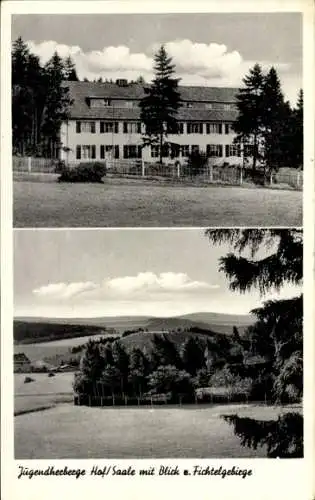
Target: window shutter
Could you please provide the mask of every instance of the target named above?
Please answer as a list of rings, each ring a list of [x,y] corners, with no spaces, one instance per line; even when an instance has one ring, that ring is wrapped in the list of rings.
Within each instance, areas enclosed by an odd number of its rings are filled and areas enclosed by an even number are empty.
[[[100,148],[100,157],[101,159],[105,159],[105,149],[104,145],[101,145]]]
[[[229,134],[229,124],[225,124],[225,134]]]
[[[138,122],[137,125],[137,133],[140,134],[141,134],[141,122]]]
[[[100,124],[100,133],[104,133],[105,131],[104,125],[105,125],[103,121],[101,121]]]
[[[96,146],[94,145],[92,145],[92,155],[91,153],[92,159],[96,159]]]
[[[114,155],[116,159],[119,159],[119,145],[115,145],[115,151]]]
[[[118,124],[119,126],[118,122],[114,122],[114,133],[116,133],[117,135],[118,131]]]
[[[95,122],[91,122],[91,133],[95,133]]]
[[[123,148],[123,156],[124,158],[128,158],[128,151],[127,146],[124,145]]]
[[[225,145],[225,156],[227,157],[231,156],[229,154],[229,145]]]
[[[81,133],[81,123],[82,122],[78,121],[76,123],[76,133]]]
[[[127,128],[127,122],[124,122],[123,125],[123,131],[124,133],[128,133]]]
[[[218,156],[221,157],[223,156],[223,149],[222,145],[219,145],[218,148],[218,154],[219,152]]]
[[[79,146],[76,146],[76,159],[81,159],[81,146],[77,145]]]
[[[219,130],[219,134],[222,134],[222,124],[219,124],[219,128],[218,126]]]
[[[138,155],[137,153],[138,158],[142,158],[142,147],[140,146],[138,146]]]

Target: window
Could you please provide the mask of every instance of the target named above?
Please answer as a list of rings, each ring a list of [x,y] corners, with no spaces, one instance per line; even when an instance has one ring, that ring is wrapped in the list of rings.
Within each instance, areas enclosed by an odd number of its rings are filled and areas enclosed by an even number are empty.
[[[96,159],[96,146],[94,145],[83,145],[81,146],[77,146],[76,149],[76,159]]]
[[[107,107],[111,105],[111,101],[109,99],[99,98],[90,98],[89,103],[90,101],[90,108],[102,108]]]
[[[101,121],[100,124],[100,133],[118,133],[118,122],[109,122]]]
[[[193,103],[191,102],[185,102],[184,101],[183,106],[187,108],[192,108],[193,107]]]
[[[214,157],[222,157],[223,155],[223,150],[222,145],[208,144],[206,148],[206,150],[207,156]]]
[[[236,156],[240,157],[241,155],[240,147],[241,146],[232,144],[233,145],[225,145],[225,156],[227,157]]]
[[[184,124],[183,122],[179,122],[178,125],[178,134],[184,134]]]
[[[77,121],[76,124],[76,133],[82,133],[80,132],[89,133],[94,133],[96,132],[95,125],[95,121],[89,121],[85,122]]]
[[[191,152],[194,153],[199,153],[199,145],[192,145],[191,148]]]
[[[151,157],[154,158],[159,158],[160,152],[160,147],[158,146],[151,146]],[[169,149],[168,145],[163,145],[162,150],[162,157],[169,157],[170,153],[170,149]]]
[[[127,145],[123,146],[123,157],[126,159],[137,158],[141,158],[142,156],[142,148],[141,146],[133,145]]]
[[[137,106],[137,102],[135,101],[130,100],[126,100],[124,103],[124,106],[127,108],[133,108]]]
[[[203,123],[201,123],[195,122],[197,123],[191,122],[193,123],[187,123],[187,134],[203,134]]]
[[[232,104],[226,103],[223,105],[223,108],[225,111],[232,110]]]
[[[251,144],[245,144],[244,147],[244,157],[249,157],[253,156],[254,148],[255,147]]]
[[[181,156],[184,157],[188,157],[189,155],[189,145],[181,145],[180,148]]]
[[[123,132],[126,134],[141,134],[141,124],[140,120],[139,122],[134,121],[136,122],[124,122],[123,125]]]
[[[180,146],[176,144],[172,144],[171,147],[171,158],[177,158],[179,157],[180,147]]]
[[[212,103],[205,103],[205,108],[208,109],[213,109],[213,107]]]
[[[206,126],[206,133],[209,134],[222,134],[222,124],[220,123],[207,123]]]
[[[225,134],[227,134],[232,133],[233,129],[232,131],[232,124],[230,124],[226,123],[225,126]]]
[[[100,148],[100,157],[101,159],[105,159],[106,157],[111,156],[117,159],[118,157],[119,159],[119,145],[101,145]],[[114,156],[112,153],[114,150]]]

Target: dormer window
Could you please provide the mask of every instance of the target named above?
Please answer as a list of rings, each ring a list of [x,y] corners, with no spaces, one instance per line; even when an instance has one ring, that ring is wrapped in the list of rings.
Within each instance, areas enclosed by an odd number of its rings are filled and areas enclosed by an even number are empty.
[[[90,104],[90,108],[102,108],[111,106],[111,100],[107,98],[90,98],[89,100]]]

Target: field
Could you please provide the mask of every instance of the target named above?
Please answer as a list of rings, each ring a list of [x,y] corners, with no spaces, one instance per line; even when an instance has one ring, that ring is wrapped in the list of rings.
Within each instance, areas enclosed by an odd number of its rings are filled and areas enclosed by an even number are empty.
[[[112,178],[106,180],[104,184],[60,184],[53,182],[14,181],[14,227],[129,227],[140,226],[144,227],[197,226],[270,226],[274,225],[289,226],[300,226],[302,222],[302,192],[287,190],[275,190],[264,188],[255,188],[216,186],[171,185],[148,181]]]
[[[255,451],[241,446],[238,438],[234,435],[233,429],[219,416],[236,413],[240,416],[263,419],[276,419],[280,412],[290,410],[290,408],[268,407],[257,405],[219,405],[171,407],[137,408],[100,408],[76,407],[71,404],[71,386],[74,374],[66,373],[50,378],[43,374],[34,374],[35,382],[23,384],[24,375],[15,375],[15,419],[15,455],[17,459],[128,458],[227,458],[266,457],[266,450],[259,448]]]

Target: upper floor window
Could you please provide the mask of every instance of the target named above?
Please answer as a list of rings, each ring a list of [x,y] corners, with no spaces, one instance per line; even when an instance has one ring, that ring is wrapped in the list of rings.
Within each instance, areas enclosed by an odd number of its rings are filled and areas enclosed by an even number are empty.
[[[123,132],[126,134],[141,134],[141,123],[140,121],[138,122],[124,122],[123,125]]]
[[[118,122],[113,122],[101,121],[100,124],[100,133],[118,133]]]
[[[187,123],[187,134],[203,134],[203,123],[195,122],[197,123],[191,122],[189,123]]]
[[[184,132],[184,123],[182,122],[178,122],[178,134],[183,134]]]
[[[222,124],[218,123],[207,123],[206,126],[206,133],[209,134],[222,134]]]
[[[91,104],[89,104],[91,108],[99,108],[111,106],[111,100],[106,98],[90,98],[89,103]]]
[[[230,103],[224,103],[223,105],[223,109],[226,111],[231,110],[233,109],[233,105]]]
[[[228,134],[233,132],[232,125],[233,124],[226,123],[225,126],[225,134]]]
[[[213,109],[213,104],[211,103],[205,103],[205,108],[208,109]]]
[[[95,133],[96,131],[96,126],[95,121],[77,121],[76,124],[76,133]]]
[[[191,102],[184,102],[183,101],[182,106],[187,108],[191,108],[193,107],[193,103]]]

